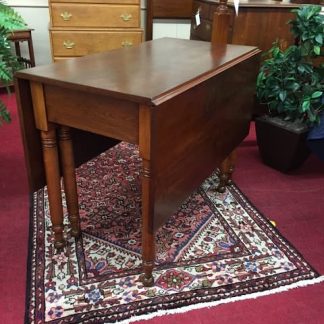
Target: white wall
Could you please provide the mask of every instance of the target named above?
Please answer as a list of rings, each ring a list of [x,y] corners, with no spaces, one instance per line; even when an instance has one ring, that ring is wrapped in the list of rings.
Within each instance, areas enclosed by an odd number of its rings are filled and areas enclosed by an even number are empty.
[[[34,29],[32,32],[33,43],[36,65],[48,64],[51,60],[50,46],[48,29],[49,23],[49,19],[48,8],[32,7],[27,8],[25,7],[19,7],[15,8],[21,15],[24,19],[28,25],[28,27]],[[27,45],[25,41],[24,43],[21,43],[22,53],[27,52]]]
[[[49,17],[48,0],[7,0],[6,3],[15,9],[25,20],[29,28],[35,29],[32,33],[36,65],[41,65],[51,63],[50,45],[48,27],[49,29]],[[164,37],[189,38],[190,34],[190,21],[164,20],[154,20],[153,29],[153,39]],[[141,24],[143,29],[145,25],[146,7],[146,0],[141,0]],[[22,53],[26,52],[27,48],[26,44],[22,44]]]
[[[155,19],[153,23],[153,39],[164,37],[173,37],[180,38],[189,39],[190,35],[190,20],[171,20]]]

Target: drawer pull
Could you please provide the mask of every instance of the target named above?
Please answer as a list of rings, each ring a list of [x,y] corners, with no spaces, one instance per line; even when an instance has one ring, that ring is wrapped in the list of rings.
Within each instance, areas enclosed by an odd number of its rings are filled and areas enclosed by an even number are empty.
[[[72,16],[72,14],[66,11],[64,12],[60,14],[62,15],[60,15],[64,21],[69,21]]]
[[[67,49],[72,49],[75,45],[75,43],[73,41],[67,40],[63,42],[64,47]]]
[[[132,19],[132,15],[130,14],[122,14],[120,17],[122,20],[126,22],[131,20]]]
[[[132,47],[133,45],[134,44],[130,41],[122,41],[121,46],[125,48],[126,47]]]

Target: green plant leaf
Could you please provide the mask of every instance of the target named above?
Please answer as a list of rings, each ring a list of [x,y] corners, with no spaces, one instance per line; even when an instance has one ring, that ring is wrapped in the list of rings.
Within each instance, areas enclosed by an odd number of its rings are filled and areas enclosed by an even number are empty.
[[[299,65],[297,68],[300,73],[301,73],[305,72],[305,68],[304,65]]]
[[[262,71],[260,71],[257,77],[257,85],[261,85],[261,84],[265,79],[265,73]]]
[[[300,84],[297,82],[293,82],[289,84],[288,84],[287,88],[292,91],[296,91],[300,88]],[[294,78],[293,80],[295,80]]]
[[[320,14],[321,6],[303,5],[293,11],[295,14],[295,19],[290,21],[291,31],[298,41],[295,45],[289,46],[286,50],[282,51],[276,41],[268,52],[267,59],[262,64],[260,70],[261,74],[258,75],[257,85],[256,89],[258,98],[264,103],[267,103],[271,113],[280,116],[289,120],[299,120],[311,125],[318,120],[320,111],[324,111],[324,105],[322,98],[324,91],[324,65],[312,62],[314,57],[323,55],[324,16]]]
[[[304,102],[303,100],[302,107],[302,111],[305,112],[310,109],[310,100],[305,100]]]
[[[26,25],[23,19],[18,12],[17,12],[9,6],[8,6],[1,1],[0,4],[0,22],[1,30],[3,30],[7,33],[12,31],[16,29],[21,29],[26,27]]]
[[[285,100],[287,96],[287,92],[284,90],[285,91],[280,91],[279,96],[279,97],[282,102],[285,101]]]
[[[321,46],[323,43],[323,35],[321,34],[317,34],[319,35],[316,35],[315,39],[317,43],[319,43]]]
[[[21,67],[21,66],[16,56],[11,52],[11,48],[8,39],[8,34],[14,30],[19,29],[26,28],[23,18],[13,9],[5,4],[4,1],[0,0],[0,80],[5,86],[9,85],[13,78],[13,73]],[[0,126],[5,122],[10,122],[10,115],[4,103],[0,99]]]
[[[321,51],[321,50],[320,46],[314,46],[314,52],[316,55],[320,55]]]
[[[0,99],[0,127],[5,121],[5,123],[9,123],[11,120],[10,114],[3,102]]]
[[[312,93],[311,98],[314,99],[321,97],[323,94],[323,92],[321,91],[316,91]]]
[[[279,56],[277,55],[281,52],[280,51],[279,47],[275,46],[273,49],[272,53],[273,57]]]
[[[309,120],[311,123],[315,123],[317,120],[317,118],[318,116],[314,114],[312,110],[308,110],[307,113],[307,117],[308,115]]]

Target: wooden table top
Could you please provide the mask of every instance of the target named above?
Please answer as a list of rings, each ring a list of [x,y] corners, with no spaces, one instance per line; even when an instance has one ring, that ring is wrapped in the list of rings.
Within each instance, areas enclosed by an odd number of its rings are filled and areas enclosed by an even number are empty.
[[[232,66],[237,64],[254,55],[258,51],[257,47],[232,45],[212,45],[208,42],[168,38],[164,38],[147,42],[131,48],[119,49],[64,61],[20,71],[16,73],[16,77],[53,85],[57,85],[89,92],[108,95],[117,98],[150,105],[158,105]]]

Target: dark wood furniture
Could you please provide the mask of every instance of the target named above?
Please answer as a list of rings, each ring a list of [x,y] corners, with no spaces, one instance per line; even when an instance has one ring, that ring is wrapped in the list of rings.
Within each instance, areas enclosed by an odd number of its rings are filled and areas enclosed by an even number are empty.
[[[24,65],[26,67],[34,67],[35,65],[35,60],[33,47],[32,36],[32,30],[34,29],[26,29],[22,30],[16,30],[14,31],[8,35],[8,39],[14,43],[16,55],[18,56],[20,60]],[[29,55],[27,58],[23,57],[22,57],[20,45],[21,42],[27,42]]]
[[[139,150],[142,161],[142,231],[143,281],[146,286],[152,285],[155,254],[154,233],[188,196],[233,150],[247,134],[251,118],[254,87],[260,51],[254,47],[227,45],[212,45],[206,42],[164,38],[142,44],[133,48],[117,50],[64,61],[54,64],[21,71],[16,74],[16,91],[30,183],[41,182],[45,171],[48,190],[52,226],[55,236],[55,245],[58,249],[64,246],[63,231],[63,217],[60,181],[60,170],[62,171],[67,204],[73,235],[79,236],[78,202],[74,170],[73,148],[70,133],[71,127],[140,145]],[[43,150],[44,167],[41,162],[41,145]]]
[[[228,3],[231,13],[232,28],[229,32],[229,42],[235,44],[243,44],[257,46],[264,50],[269,49],[273,41],[278,37],[287,45],[293,41],[285,22],[293,17],[289,10],[296,8],[302,4],[324,4],[323,0],[293,0],[289,1],[253,0],[240,0],[239,16],[235,18],[234,6],[233,1]],[[216,0],[147,0],[146,36],[146,40],[152,40],[153,19],[192,19],[191,39],[196,39],[210,41],[211,33],[211,24],[215,8],[220,2]],[[199,29],[197,28],[194,17],[200,7],[202,14],[202,23]]]
[[[294,43],[294,39],[287,24],[288,20],[294,17],[291,10],[301,5],[286,1],[256,0],[240,0],[239,15],[236,17],[233,2],[228,2],[228,6],[230,15],[230,26],[227,39],[228,43],[256,46],[264,51],[270,49],[274,41],[278,39],[284,47]],[[210,41],[211,39],[213,15],[219,5],[219,1],[213,0],[194,0],[193,5],[191,28],[191,39]],[[201,24],[197,27],[195,16],[198,12],[200,16]]]
[[[152,40],[153,28],[153,19],[190,19],[191,17],[193,0],[147,0],[146,17],[146,40]]]

